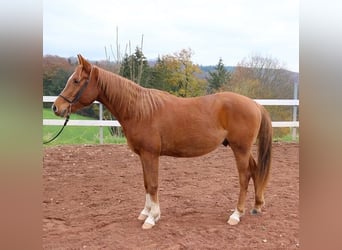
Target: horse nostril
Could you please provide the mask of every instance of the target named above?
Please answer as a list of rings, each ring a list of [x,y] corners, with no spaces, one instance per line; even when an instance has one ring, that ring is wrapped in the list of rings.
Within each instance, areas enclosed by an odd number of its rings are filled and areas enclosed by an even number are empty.
[[[58,109],[53,103],[52,108],[52,109],[55,114],[58,110]]]

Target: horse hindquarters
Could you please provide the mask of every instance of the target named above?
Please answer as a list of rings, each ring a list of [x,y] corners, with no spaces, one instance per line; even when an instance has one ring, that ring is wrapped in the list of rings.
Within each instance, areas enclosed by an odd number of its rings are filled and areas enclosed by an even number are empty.
[[[244,213],[245,201],[249,182],[251,177],[253,178],[255,193],[255,205],[251,212],[253,214],[261,213],[261,208],[264,204],[264,192],[269,176],[271,161],[272,137],[272,126],[270,118],[266,110],[261,106],[259,106],[261,117],[260,126],[256,126],[259,128],[257,132],[259,141],[258,144],[258,163],[256,163],[251,153],[252,140],[242,136],[239,138],[243,138],[246,140],[235,140],[238,138],[233,138],[231,147],[234,153],[239,174],[240,188],[240,193],[236,211],[231,216],[228,222],[229,224],[233,225],[237,224]]]

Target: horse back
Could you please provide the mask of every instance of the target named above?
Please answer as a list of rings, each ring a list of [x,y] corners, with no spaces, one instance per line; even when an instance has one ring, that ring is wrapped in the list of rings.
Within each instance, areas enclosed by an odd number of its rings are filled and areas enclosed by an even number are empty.
[[[235,140],[234,134],[238,134],[242,135],[244,133],[251,134],[251,137],[255,137],[258,132],[254,132],[259,128],[253,130],[249,127],[259,127],[260,120],[257,106],[255,102],[247,97],[229,92],[224,92],[216,94],[192,98],[181,98],[170,96],[165,102],[163,106],[154,116],[150,126],[146,128],[145,133],[150,135],[148,137],[158,141],[160,146],[160,154],[166,155],[187,157],[203,155],[215,149],[226,139],[230,141],[230,137]],[[241,131],[240,133],[235,131]]]

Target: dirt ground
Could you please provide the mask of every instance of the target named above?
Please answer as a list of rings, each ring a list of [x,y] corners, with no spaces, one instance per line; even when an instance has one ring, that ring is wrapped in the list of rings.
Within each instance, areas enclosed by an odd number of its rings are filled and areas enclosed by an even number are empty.
[[[144,205],[145,197],[141,165],[138,156],[131,152],[127,145],[97,145],[44,147],[43,172],[43,249],[238,249],[242,248],[249,249],[294,249],[299,248],[299,145],[294,143],[273,143],[273,162],[270,181],[265,194],[266,205],[261,215],[254,216],[247,213],[237,226],[231,226],[226,222],[236,205],[239,190],[238,176],[232,151],[222,146],[210,154],[195,158],[183,158],[161,157],[160,164],[160,196],[161,218],[154,228],[146,231],[141,229],[142,223],[136,219]],[[254,191],[251,180],[246,205],[247,212],[252,208],[254,201]],[[256,146],[252,151],[256,154]]]

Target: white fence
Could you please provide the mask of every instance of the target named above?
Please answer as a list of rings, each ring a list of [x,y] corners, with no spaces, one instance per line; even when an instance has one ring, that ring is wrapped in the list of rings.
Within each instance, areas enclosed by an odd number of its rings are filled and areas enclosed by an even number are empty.
[[[255,101],[262,105],[283,106],[293,106],[293,121],[272,121],[272,127],[288,127],[292,128],[292,136],[294,140],[296,137],[296,130],[299,126],[299,121],[296,120],[297,116],[297,109],[299,105],[299,99],[255,99]],[[100,143],[103,143],[103,127],[109,126],[113,127],[114,126],[118,127],[121,126],[119,122],[114,120],[103,120],[103,108],[102,103],[96,102],[94,103],[99,104],[99,120],[69,120],[68,125],[73,126],[96,126],[100,127]],[[52,119],[43,119],[43,125],[64,125],[64,120]],[[50,102],[50,103],[54,102],[57,96],[43,96],[43,102]]]

